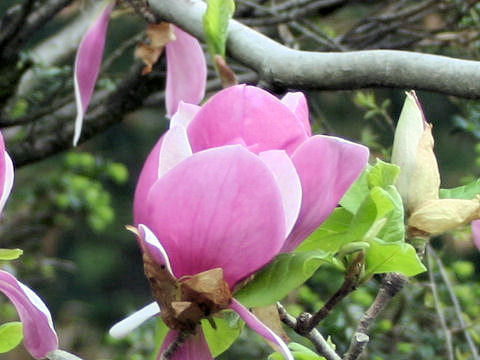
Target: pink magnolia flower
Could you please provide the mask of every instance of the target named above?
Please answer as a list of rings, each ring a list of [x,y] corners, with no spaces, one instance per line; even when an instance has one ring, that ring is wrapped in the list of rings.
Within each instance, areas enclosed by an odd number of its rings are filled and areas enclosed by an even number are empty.
[[[24,338],[24,343],[26,348],[34,358],[41,359],[45,357],[53,351],[57,350],[58,346],[57,336],[53,327],[51,316],[46,306],[34,292],[26,286],[20,282],[12,275],[6,271],[0,270],[0,292],[7,296],[16,308],[23,324]],[[5,149],[5,144],[2,136],[0,133],[0,213],[2,210],[12,189],[14,174],[12,161]]]
[[[121,337],[150,317],[159,313],[171,328],[161,348],[160,355],[189,324],[196,336],[189,337],[171,359],[212,359],[201,329],[196,328],[192,317],[171,321],[172,308],[181,317],[180,304],[190,309],[203,309],[199,317],[206,317],[219,310],[230,309],[236,311],[251,328],[269,340],[277,344],[287,359],[293,358],[284,342],[231,295],[237,284],[270,262],[279,252],[292,250],[326,219],[347,189],[359,175],[367,163],[368,148],[337,138],[325,136],[311,136],[306,100],[302,93],[289,93],[281,100],[258,88],[240,85],[222,90],[202,107],[181,102],[178,110],[172,118],[169,131],[161,138],[147,159],[137,185],[134,203],[134,222],[138,229],[138,239],[144,254],[145,270],[160,307],[154,302],[113,327],[110,332],[113,337]],[[201,293],[196,299],[184,291],[184,285],[192,279],[214,269],[221,269],[225,288],[219,285],[213,293],[221,299],[214,305],[201,299],[211,299],[214,295]],[[169,298],[168,286],[181,288],[181,300]]]
[[[207,73],[206,62],[202,49],[198,41],[193,37],[177,27],[173,26],[176,39],[166,44],[167,66],[166,97],[166,104],[167,116],[171,116],[177,109],[180,100],[197,104],[204,97]],[[99,74],[101,62],[103,55],[109,20],[115,4],[115,0],[109,0],[99,15],[92,24],[81,41],[76,56],[74,74],[74,83],[77,108],[77,116],[75,121],[74,144],[75,146],[79,139],[83,122],[83,118],[87,109]]]

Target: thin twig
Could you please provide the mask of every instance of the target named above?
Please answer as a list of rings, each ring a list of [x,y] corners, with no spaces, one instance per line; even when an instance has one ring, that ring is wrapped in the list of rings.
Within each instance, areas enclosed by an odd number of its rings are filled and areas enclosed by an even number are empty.
[[[398,292],[403,288],[408,281],[408,278],[402,274],[396,273],[389,273],[384,276],[380,288],[374,301],[367,311],[363,315],[357,327],[353,336],[348,350],[344,355],[343,360],[355,360],[360,356],[368,343],[369,339],[368,333],[370,327],[381,312]]]
[[[471,351],[474,360],[478,360],[479,356],[478,351],[474,342],[470,335],[466,329],[467,325],[462,314],[462,310],[459,302],[444,266],[440,258],[435,251],[431,246],[427,246],[428,254],[432,256],[435,260],[439,269],[440,273],[445,284],[454,307],[456,315],[460,324],[461,328],[466,328],[463,332]]]
[[[447,326],[445,318],[443,312],[437,289],[435,282],[433,270],[432,266],[430,262],[430,256],[428,256],[427,259],[428,275],[429,273],[430,284],[437,314],[445,337],[445,346],[448,357],[449,360],[454,360],[454,354],[451,333]],[[429,255],[431,250],[428,250]]]
[[[344,282],[334,295],[330,298],[324,306],[312,316],[300,316],[297,320],[297,325],[295,330],[300,334],[306,334],[313,330],[320,322],[329,315],[333,308],[339,304],[343,299],[356,289],[362,271],[364,266],[365,255],[362,250],[355,258],[352,262],[347,271]]]
[[[310,340],[319,354],[324,357],[328,360],[341,360],[341,357],[335,352],[317,329],[312,329],[309,333],[305,334],[300,334]],[[277,307],[279,314],[280,318],[284,324],[296,331],[297,325],[297,319],[291,315],[287,313],[286,309],[279,303],[277,303]]]

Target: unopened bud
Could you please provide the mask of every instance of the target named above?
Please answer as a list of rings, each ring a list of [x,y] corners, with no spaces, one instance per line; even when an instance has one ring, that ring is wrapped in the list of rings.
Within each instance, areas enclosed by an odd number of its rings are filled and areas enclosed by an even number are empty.
[[[466,200],[462,199],[440,199],[438,200],[432,200],[425,203],[410,216],[408,223],[410,234],[416,230],[433,235],[439,234],[444,232],[469,223],[473,220],[480,218],[480,203],[479,199]]]

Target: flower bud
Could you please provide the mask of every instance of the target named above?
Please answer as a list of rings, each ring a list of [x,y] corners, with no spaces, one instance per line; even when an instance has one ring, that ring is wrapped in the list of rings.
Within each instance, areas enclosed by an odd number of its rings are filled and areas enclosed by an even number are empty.
[[[417,230],[434,235],[439,234],[444,232],[466,224],[480,217],[480,200],[477,198],[472,200],[456,199],[445,199],[431,200],[425,203],[410,216],[408,223],[410,233],[414,233]]]

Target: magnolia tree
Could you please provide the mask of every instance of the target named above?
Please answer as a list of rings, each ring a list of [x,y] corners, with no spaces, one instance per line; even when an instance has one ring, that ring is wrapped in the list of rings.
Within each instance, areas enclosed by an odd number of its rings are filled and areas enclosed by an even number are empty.
[[[439,348],[424,358],[478,359],[480,310],[463,310],[446,268],[432,243],[432,238],[461,229],[480,247],[480,184],[476,181],[451,189],[441,188],[439,168],[434,150],[435,132],[414,90],[427,90],[467,98],[480,98],[479,62],[398,50],[354,50],[370,48],[399,48],[429,41],[433,43],[477,38],[477,6],[469,1],[371,2],[377,14],[367,17],[340,36],[327,35],[318,20],[346,6],[346,1],[241,1],[225,0],[193,1],[189,0],[109,1],[87,4],[58,0],[17,3],[13,0],[3,16],[0,29],[0,67],[3,71],[0,98],[3,126],[13,163],[0,134],[0,212],[4,207],[13,185],[14,168],[42,159],[81,143],[133,111],[148,104],[163,108],[168,130],[155,134],[158,140],[143,163],[132,198],[133,216],[126,227],[137,241],[140,253],[131,263],[143,270],[151,291],[150,303],[104,330],[106,339],[149,344],[147,358],[176,360],[226,358],[238,339],[244,342],[247,326],[270,345],[269,359],[305,359],[350,360],[367,358],[375,336],[408,337],[391,329],[401,321],[401,312],[372,335],[374,324],[400,293],[409,291],[411,305],[420,303],[415,294],[427,291],[442,331],[433,331]],[[366,137],[362,144],[312,129],[309,103],[303,89],[354,89],[372,86],[404,88],[404,103],[394,130],[393,142],[382,150]],[[46,222],[56,211],[87,216],[90,225],[98,230],[112,218],[108,197],[96,179],[105,173],[121,183],[124,169],[120,164],[70,154],[67,163],[88,168],[90,176],[74,176],[67,165],[42,184],[42,194],[55,193],[55,207],[47,207],[52,197],[23,196],[3,225],[21,234],[29,222],[47,224],[37,232],[60,227],[58,222]],[[0,352],[8,353],[21,342],[34,359],[78,359],[75,346],[58,336],[47,304],[22,280],[22,252],[14,239],[1,251],[0,290],[15,309],[20,321],[5,321],[0,327]],[[146,23],[146,28],[116,48],[102,64],[110,20],[131,15]],[[99,82],[99,75],[134,45],[136,61],[121,80]],[[82,14],[42,42],[27,43],[34,33],[56,17],[69,16],[80,6]],[[357,93],[356,102],[369,110],[366,117],[377,117],[393,128],[386,101],[380,107],[370,93]],[[457,329],[450,326],[434,276],[440,274],[452,299]],[[395,345],[390,358],[420,356],[405,342],[391,340]],[[360,291],[369,295],[364,310],[352,312],[344,306]],[[45,72],[77,51],[71,72]],[[322,279],[338,286],[330,293],[314,294],[314,279]],[[353,327],[331,321],[333,313],[343,311],[352,317]],[[45,89],[43,82],[73,75],[58,88]],[[428,24],[416,33],[406,25],[420,21],[438,21],[440,25]],[[313,300],[309,305],[296,300],[307,290]],[[311,47],[309,40],[321,45],[322,52],[298,50]],[[463,32],[451,32],[448,24],[463,25]],[[143,323],[149,334],[133,337]],[[475,136],[474,122],[461,121]],[[88,353],[95,358],[131,356],[96,354]],[[34,94],[49,95],[33,103]],[[461,333],[463,343],[456,343],[455,333]],[[37,202],[42,202],[43,210],[39,216]],[[31,185],[23,182],[14,191]],[[346,333],[339,337],[335,327]]]

